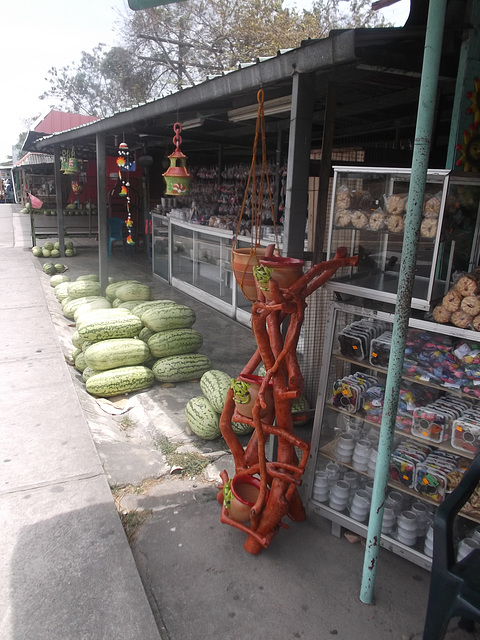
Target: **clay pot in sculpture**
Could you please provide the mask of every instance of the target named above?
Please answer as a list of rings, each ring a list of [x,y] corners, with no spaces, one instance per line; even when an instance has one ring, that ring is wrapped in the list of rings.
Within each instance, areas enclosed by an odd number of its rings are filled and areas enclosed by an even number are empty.
[[[240,248],[232,249],[232,267],[235,278],[245,298],[253,302],[257,299],[257,292],[255,279],[253,273],[253,267],[259,265],[259,261],[265,254],[266,248],[255,247],[257,248]]]
[[[249,521],[252,508],[257,500],[260,490],[260,480],[254,476],[248,475],[238,475],[233,478],[230,485],[231,493],[229,512],[231,519],[244,523]],[[269,494],[267,489],[266,500]]]
[[[271,300],[271,296],[268,283],[270,279],[275,280],[281,289],[287,289],[295,283],[303,274],[304,261],[299,259],[277,256],[273,256],[270,258],[264,258],[260,259],[260,266],[254,270],[255,277],[267,300]]]
[[[263,380],[261,376],[245,374],[241,374],[237,379],[232,379],[231,386],[234,392],[234,399],[237,411],[241,415],[249,418],[253,417],[252,413],[255,402]],[[260,409],[260,418],[264,418],[269,412],[273,405],[273,390],[271,382],[265,393],[265,401],[268,407]]]

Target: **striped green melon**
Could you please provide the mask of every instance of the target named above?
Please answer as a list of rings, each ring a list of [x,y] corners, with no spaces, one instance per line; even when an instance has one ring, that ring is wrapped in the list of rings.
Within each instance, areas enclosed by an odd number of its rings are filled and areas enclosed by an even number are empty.
[[[214,409],[208,399],[203,396],[198,396],[188,400],[185,410],[185,414],[187,422],[192,432],[201,438],[207,440],[212,440],[220,437],[221,433],[219,425],[219,415]]]
[[[82,345],[82,351],[84,352],[92,345],[96,344],[100,341],[85,340]]]
[[[154,335],[155,335],[155,332],[146,327],[144,327],[140,332],[138,336],[139,338],[145,342],[148,342],[148,339]]]
[[[84,297],[89,296],[101,296],[101,287],[99,282],[93,282],[88,280],[86,281],[77,281],[70,283],[68,290],[69,298],[75,299]]]
[[[161,358],[174,355],[178,355],[192,353],[198,350],[203,345],[203,337],[199,332],[193,329],[173,329],[164,331],[156,332],[148,341],[148,346],[153,356],[157,358]]]
[[[56,286],[55,285],[54,293],[57,299],[61,302],[66,298],[68,297],[68,287],[70,283],[68,282],[63,282]]]
[[[211,362],[207,355],[192,353],[191,354],[177,355],[161,358],[153,365],[152,370],[157,381],[162,382],[178,382],[199,379],[207,370],[211,369]]]
[[[310,404],[304,396],[293,400],[291,406],[291,410],[292,414],[304,412],[310,410]],[[298,418],[296,419],[294,414],[293,419],[295,425],[299,426],[307,424],[309,420],[309,418],[302,420]]]
[[[75,322],[84,314],[95,309],[107,309],[111,308],[111,304],[106,298],[100,297],[92,302],[83,304],[77,307],[74,312],[74,318]]]
[[[96,319],[96,320],[101,321],[103,318],[108,319],[112,317],[122,317],[131,313],[126,309],[116,309],[109,308],[105,309],[94,309],[90,310],[79,316],[76,321],[77,329],[86,322],[89,322]]]
[[[82,352],[82,349],[78,347],[75,347],[72,352],[72,359],[75,360],[78,355]]]
[[[142,321],[145,326],[155,332],[183,328],[189,328],[194,324],[196,317],[194,310],[187,306],[178,304],[176,305],[168,305],[164,307],[158,306],[147,309],[142,315]]]
[[[101,298],[101,296],[86,296],[86,297],[70,299],[71,300],[65,299],[62,304],[63,310],[63,314],[68,318],[73,320],[76,309],[85,304],[93,302]]]
[[[109,397],[121,394],[128,393],[148,388],[154,383],[154,376],[152,371],[144,366],[139,365],[133,366],[122,367],[101,372],[90,376],[86,382],[86,391],[92,395],[99,397]]]
[[[114,368],[141,364],[151,355],[148,347],[143,341],[132,338],[123,338],[100,341],[91,345],[85,350],[84,355],[86,364],[96,370],[101,371]]]
[[[143,313],[148,309],[155,307],[160,307],[179,304],[171,300],[152,300],[148,301],[143,301],[137,304],[131,311],[137,315],[141,318]]]
[[[142,323],[140,319],[127,311],[125,315],[112,316],[108,318],[103,317],[87,320],[77,327],[80,335],[86,340],[92,340],[96,341],[117,338],[132,338],[138,335],[142,328]]]
[[[50,276],[54,275],[57,273],[55,267],[53,263],[48,262],[43,265],[42,269],[44,273]]]
[[[86,275],[81,275],[76,278],[76,281],[88,281],[99,282],[99,276],[96,274],[84,274]]]
[[[42,257],[43,253],[42,252],[42,248],[38,246],[34,246],[32,249],[32,252],[35,257]]]
[[[247,435],[251,433],[252,433],[253,429],[254,428],[249,425],[244,423],[233,421],[231,421],[232,430],[233,430],[236,435]]]
[[[116,298],[119,298],[122,302],[131,301],[144,301],[151,300],[152,296],[151,288],[147,285],[141,284],[126,284],[116,289]]]
[[[56,273],[50,277],[50,286],[54,288],[61,283],[70,282],[70,277],[66,275],[57,273]]]
[[[75,331],[72,336],[72,343],[74,347],[79,348],[81,349],[84,342],[83,338],[82,338],[78,332],[79,331]]]
[[[83,372],[87,365],[86,364],[83,351],[79,350],[81,351],[76,355],[75,360],[75,367],[78,371]]]
[[[219,370],[212,369],[205,373],[200,380],[200,385],[203,395],[207,398],[218,413],[222,413],[228,391],[230,388],[231,380],[231,376],[224,372]]]
[[[83,371],[82,374],[82,379],[85,383],[87,381],[89,377],[98,373],[100,372],[96,371],[90,367],[87,366]]]
[[[130,310],[128,311],[133,311],[133,310],[137,304],[137,301],[128,301],[122,302],[120,301],[117,308],[124,308]],[[112,305],[113,307],[113,302]]]
[[[124,281],[115,282],[111,283],[106,287],[105,294],[108,299],[112,302],[116,297],[116,290],[123,285],[132,283],[137,284],[142,284],[136,280],[122,280]]]

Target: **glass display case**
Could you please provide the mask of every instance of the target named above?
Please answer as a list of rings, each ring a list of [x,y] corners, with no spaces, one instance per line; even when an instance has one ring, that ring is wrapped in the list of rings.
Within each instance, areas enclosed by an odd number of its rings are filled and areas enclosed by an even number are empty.
[[[245,298],[233,275],[231,260],[233,237],[233,231],[189,222],[165,215],[152,213],[153,254],[153,273],[166,280],[177,288],[250,327],[252,302]],[[237,245],[241,248],[250,246],[250,239],[246,236],[238,236]],[[267,246],[272,240],[266,235],[261,244]]]
[[[167,216],[160,214],[152,213],[152,267],[155,274],[169,282],[169,241],[168,220]]]
[[[327,259],[331,259],[339,246],[346,246],[351,254],[359,254],[358,266],[338,271],[326,286],[339,292],[391,303],[395,303],[402,248],[411,169],[368,168],[362,167],[334,167],[334,175],[327,250]],[[477,224],[480,201],[480,178],[463,173],[459,174],[444,170],[429,170],[426,184],[412,301],[412,308],[429,310],[432,302],[445,294],[452,273],[456,271],[470,271],[477,266],[479,253]]]
[[[429,527],[436,507],[457,484],[469,462],[480,450],[480,361],[478,346],[478,333],[411,318],[409,328],[394,440],[389,468],[388,491],[383,520],[381,545],[427,569],[431,566],[431,531]],[[342,527],[366,537],[382,414],[383,399],[390,352],[393,315],[335,301],[330,311],[312,438],[311,458],[305,478],[305,489],[310,507],[332,522],[332,533],[339,535]],[[472,535],[480,522],[480,491],[463,509],[459,524],[457,541]]]

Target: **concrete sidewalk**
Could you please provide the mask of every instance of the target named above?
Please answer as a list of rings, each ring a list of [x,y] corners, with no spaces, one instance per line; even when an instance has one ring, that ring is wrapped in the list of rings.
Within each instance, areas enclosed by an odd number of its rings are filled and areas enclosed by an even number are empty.
[[[80,375],[67,363],[74,328],[63,316],[39,261],[31,256],[28,217],[16,213],[20,207],[0,206],[0,278],[5,287],[0,308],[1,328],[0,374],[3,385],[3,418],[0,434],[2,456],[0,504],[2,528],[6,533],[0,553],[0,639],[5,640],[149,640],[243,640],[247,638],[322,640],[421,640],[430,574],[381,548],[373,607],[359,602],[364,546],[331,536],[329,523],[311,514],[305,523],[288,523],[258,557],[244,552],[245,535],[219,522],[220,508],[216,500],[218,473],[223,467],[232,472],[231,458],[222,441],[206,442],[189,435],[183,411],[187,399],[200,393],[198,383],[183,383],[171,389],[158,386],[132,397],[132,407],[127,416],[109,417],[85,391]],[[152,285],[156,297],[168,297],[191,305],[197,312],[196,326],[205,338],[203,352],[210,355],[215,367],[235,375],[251,355],[254,344],[249,330],[151,277],[149,266],[141,254],[126,262],[120,249],[109,264],[113,275],[134,277]],[[165,437],[185,451],[199,452],[212,461],[204,477],[186,480],[170,474],[154,442]],[[68,261],[71,278],[97,269],[95,240],[79,238],[79,254]],[[114,489],[120,511],[147,515],[130,549],[109,489]],[[448,640],[472,640],[476,636],[457,629],[453,621]]]
[[[2,418],[0,430],[0,517],[2,536],[0,571],[0,636],[3,640],[132,639],[156,639],[160,636],[113,501],[112,496],[66,364],[45,300],[37,269],[32,258],[26,215],[22,219],[14,213],[20,208],[0,204],[0,281],[3,293],[0,305],[0,379],[2,383]]]

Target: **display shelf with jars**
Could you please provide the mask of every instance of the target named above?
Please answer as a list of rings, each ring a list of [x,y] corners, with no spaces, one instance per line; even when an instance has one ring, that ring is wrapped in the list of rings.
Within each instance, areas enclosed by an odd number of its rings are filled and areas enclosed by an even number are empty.
[[[436,507],[457,484],[470,461],[480,450],[480,356],[478,333],[411,318],[409,326],[394,438],[389,468],[388,487],[382,526],[381,545],[427,569],[431,566],[432,543],[430,526]],[[342,528],[366,536],[382,415],[385,384],[390,354],[393,320],[392,313],[362,308],[335,301],[330,310],[312,438],[311,460],[305,479],[309,507],[332,522],[332,533],[339,535]],[[480,493],[476,491],[461,513],[461,538],[470,537],[480,524]]]
[[[397,290],[410,178],[410,169],[354,167],[335,167],[328,236],[327,259],[332,258],[338,246],[347,246],[351,254],[359,254],[358,266],[338,271],[326,286],[343,294],[369,298],[394,304]],[[412,299],[412,308],[428,311],[432,302],[444,294],[454,271],[470,271],[478,264],[479,240],[478,230],[480,194],[480,180],[478,176],[441,170],[429,170],[427,174]]]

